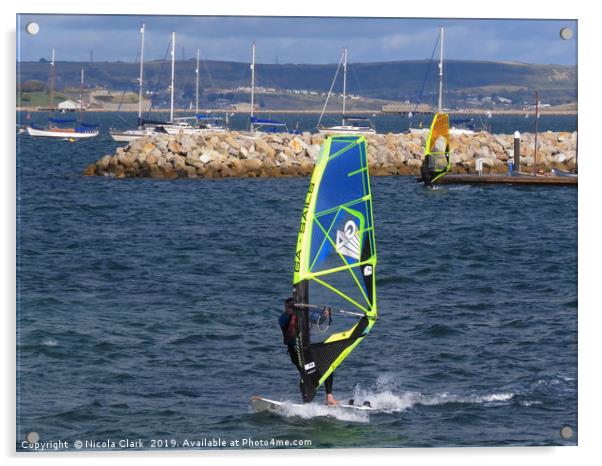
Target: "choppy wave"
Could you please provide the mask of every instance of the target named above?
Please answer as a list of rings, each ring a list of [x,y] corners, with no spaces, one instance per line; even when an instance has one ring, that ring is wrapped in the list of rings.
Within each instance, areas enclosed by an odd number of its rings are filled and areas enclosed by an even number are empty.
[[[283,347],[277,321],[283,298],[290,294],[291,247],[295,242],[303,202],[309,181],[304,178],[204,180],[121,180],[75,176],[102,154],[115,152],[116,146],[105,132],[95,140],[73,144],[22,138],[18,160],[20,225],[18,321],[18,435],[34,430],[42,435],[68,439],[80,418],[91,438],[107,432],[125,437],[129,432],[158,437],[165,433],[222,435],[236,438],[256,432],[275,437],[305,436],[318,440],[320,446],[417,446],[549,444],[563,442],[551,426],[576,424],[577,304],[576,191],[551,188],[524,189],[516,187],[448,188],[426,193],[414,180],[398,177],[372,178],[379,261],[377,281],[380,318],[371,333],[335,373],[335,394],[340,401],[371,402],[376,412],[351,412],[316,404],[300,407],[284,406],[284,419],[249,414],[248,398],[256,394],[297,401],[298,375]],[[521,432],[500,430],[510,416]]]

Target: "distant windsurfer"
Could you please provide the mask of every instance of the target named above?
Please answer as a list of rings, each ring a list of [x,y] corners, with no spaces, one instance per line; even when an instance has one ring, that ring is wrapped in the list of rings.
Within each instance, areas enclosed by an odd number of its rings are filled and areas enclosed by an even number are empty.
[[[432,181],[433,177],[437,174],[437,170],[435,169],[435,165],[436,159],[430,154],[426,154],[423,161],[421,168],[421,174],[423,183],[425,187],[432,187]]]
[[[279,324],[283,334],[283,341],[287,346],[287,350],[291,359],[291,360],[301,375],[302,373],[302,369],[299,363],[298,356],[295,347],[297,332],[297,320],[295,311],[293,298],[289,298],[285,300],[285,309],[279,319]],[[334,397],[332,393],[333,389],[333,373],[324,381],[324,385],[326,393],[326,403],[329,405],[335,405],[339,403]],[[303,379],[300,377],[300,390],[302,394],[304,393],[303,386]],[[323,313],[329,313],[331,310],[324,309]]]

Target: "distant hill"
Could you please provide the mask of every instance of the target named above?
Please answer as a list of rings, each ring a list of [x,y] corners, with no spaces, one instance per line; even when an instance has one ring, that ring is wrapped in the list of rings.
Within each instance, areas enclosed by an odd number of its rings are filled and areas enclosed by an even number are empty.
[[[500,106],[520,107],[525,102],[532,104],[534,91],[539,90],[543,102],[553,106],[577,102],[577,67],[558,65],[543,65],[503,62],[448,60],[445,65],[446,89],[446,103],[452,107],[478,107],[494,100]],[[409,101],[414,104],[419,98],[422,89],[421,102],[434,104],[437,90],[437,64],[425,60],[372,63],[351,63],[348,68],[348,93],[388,101]],[[139,64],[120,62],[56,62],[56,89],[79,88],[80,69],[85,68],[86,87],[100,87],[114,91],[136,91]],[[337,65],[277,64],[256,64],[256,85],[281,91],[300,89],[323,93],[329,90]],[[220,98],[234,102],[247,100],[246,92],[235,88],[251,85],[249,63],[214,61],[205,61],[201,67],[201,84],[207,100]],[[152,61],[145,64],[145,89],[165,93],[169,82],[170,64],[163,61]],[[189,100],[195,91],[194,60],[176,61],[176,86],[179,101]],[[35,81],[47,82],[50,66],[48,62],[20,62],[18,82]],[[334,89],[337,93],[342,91],[342,74]]]

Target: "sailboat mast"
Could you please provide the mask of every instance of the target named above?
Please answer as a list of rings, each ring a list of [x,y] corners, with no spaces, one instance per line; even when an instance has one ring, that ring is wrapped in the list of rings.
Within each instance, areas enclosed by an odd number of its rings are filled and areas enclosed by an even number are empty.
[[[80,119],[81,121],[83,110],[83,92],[84,74],[84,70],[82,67],[81,71],[80,88]]]
[[[144,56],[144,44],[145,24],[143,23],[140,30],[141,38],[140,63],[139,78],[139,94],[138,117],[138,127],[141,128],[142,126],[143,89],[143,78]]]
[[[345,116],[346,112],[346,94],[347,72],[347,50],[345,47],[344,51],[344,55],[343,72],[344,70],[343,79],[343,108],[342,106],[343,117]]]
[[[253,117],[254,115],[254,99],[255,77],[255,42],[253,42],[252,47],[252,53],[251,74],[251,105],[250,116]]]
[[[53,110],[53,103],[55,79],[55,50],[53,47],[51,55],[51,63],[50,82],[49,105],[49,111],[52,112]]]
[[[199,109],[199,88],[200,70],[199,65],[200,51],[197,47],[196,56],[196,83],[195,104],[195,114],[198,115]]]
[[[444,28],[440,26],[440,51],[439,74],[439,85],[438,108],[438,113],[442,112],[443,87],[443,67],[444,45]]]
[[[175,32],[172,32],[172,44],[171,55],[172,59],[171,68],[171,84],[170,88],[171,92],[170,109],[170,122],[173,123],[174,119],[174,92],[175,70]]]

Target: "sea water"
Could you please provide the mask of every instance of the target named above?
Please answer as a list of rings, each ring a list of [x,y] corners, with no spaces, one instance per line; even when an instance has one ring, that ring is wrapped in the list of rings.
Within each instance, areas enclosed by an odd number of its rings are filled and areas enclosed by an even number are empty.
[[[73,143],[18,136],[17,192],[17,448],[27,449],[23,441],[32,431],[50,445],[81,440],[84,449],[123,449],[131,439],[134,448],[267,448],[573,445],[577,443],[577,189],[569,187],[443,186],[434,191],[425,190],[410,177],[372,177],[378,262],[376,271],[379,317],[372,331],[335,372],[335,396],[341,400],[371,401],[376,413],[348,413],[314,404],[278,414],[252,414],[248,402],[252,394],[299,404],[298,377],[282,342],[277,320],[291,288],[294,247],[308,178],[195,180],[118,179],[81,176],[85,166],[117,148],[105,132],[95,139]],[[568,439],[559,434],[566,425],[574,430]],[[316,403],[325,401],[321,389]]]

